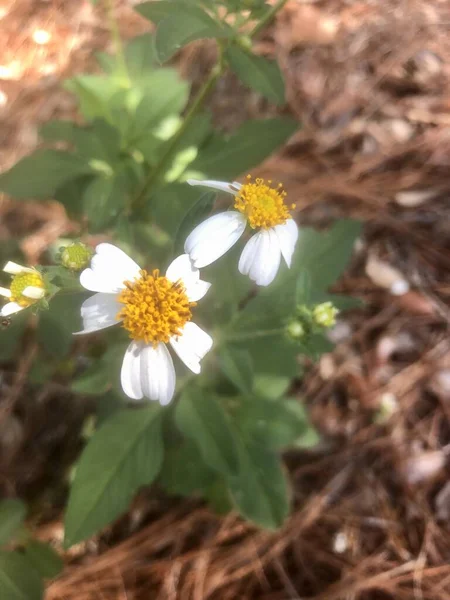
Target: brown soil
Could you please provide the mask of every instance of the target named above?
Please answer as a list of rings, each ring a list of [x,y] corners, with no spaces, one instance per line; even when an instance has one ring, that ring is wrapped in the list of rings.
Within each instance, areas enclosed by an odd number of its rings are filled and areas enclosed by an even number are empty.
[[[363,298],[365,306],[343,316],[333,334],[337,348],[310,367],[298,390],[324,440],[315,451],[289,453],[286,458],[294,489],[295,511],[281,532],[260,532],[233,515],[221,519],[195,501],[162,500],[147,492],[141,494],[126,517],[103,535],[67,552],[65,573],[47,587],[48,600],[246,599],[281,600],[304,598],[327,600],[445,600],[450,595],[450,492],[448,455],[450,448],[450,356],[449,327],[450,269],[450,217],[448,164],[450,160],[450,3],[444,0],[321,1],[310,3],[291,0],[256,46],[261,54],[278,57],[286,78],[289,110],[303,126],[283,151],[260,167],[259,173],[283,181],[290,196],[299,200],[299,222],[322,226],[339,216],[354,216],[366,224],[352,264],[335,290]],[[73,100],[59,88],[62,77],[92,67],[92,51],[109,43],[100,8],[93,10],[89,2],[10,0],[4,9],[0,89],[7,97],[0,117],[4,126],[1,155],[5,167],[36,145],[36,125],[51,118],[74,115]],[[20,438],[0,472],[9,492],[32,496],[33,489],[52,482],[55,453],[62,456],[59,464],[68,465],[79,448],[79,427],[89,407],[72,401],[66,390],[44,389],[45,400],[33,407],[28,403],[26,382],[32,348],[26,348],[16,368],[7,372],[8,391],[0,402],[3,420],[12,416]],[[52,206],[16,205],[6,198],[0,201],[0,240],[24,235],[21,246],[30,260],[36,260],[46,245],[71,228],[68,220]],[[273,111],[228,75],[210,100],[218,124],[228,129],[248,118]],[[213,49],[208,42],[189,47],[178,59],[180,70],[198,85],[212,61]],[[35,528],[38,536],[61,546],[62,522],[56,517]],[[148,26],[121,3],[123,35],[134,35]],[[35,29],[49,30],[52,39],[43,47],[31,40]],[[400,296],[391,295],[390,287],[398,281],[408,281],[411,290]],[[41,423],[41,438],[27,424]],[[46,423],[48,405],[58,407]],[[62,406],[78,406],[66,415]]]

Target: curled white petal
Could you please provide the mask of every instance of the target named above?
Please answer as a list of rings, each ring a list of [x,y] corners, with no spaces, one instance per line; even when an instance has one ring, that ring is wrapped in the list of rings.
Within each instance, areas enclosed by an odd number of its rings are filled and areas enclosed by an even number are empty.
[[[282,255],[288,267],[290,268],[293,254],[298,237],[299,234],[297,225],[293,219],[288,219],[286,223],[273,227],[278,239]]]
[[[81,307],[81,315],[83,322],[83,330],[75,333],[75,335],[91,333],[120,323],[117,316],[123,305],[119,303],[115,295],[103,293],[97,293],[84,301]]]
[[[230,182],[224,182],[213,180],[204,180],[188,179],[187,183],[192,186],[201,186],[220,191],[222,191],[236,195],[238,192],[241,186],[238,182],[228,183]]]
[[[6,288],[0,287],[0,295],[4,297],[9,298],[11,297],[11,292],[10,290]]]
[[[200,272],[192,263],[188,254],[183,254],[175,259],[169,266],[166,273],[166,276],[170,281],[175,282],[181,280],[185,287],[188,299],[193,302],[202,298],[207,292],[211,285],[210,283],[200,280]]]
[[[22,294],[26,297],[34,300],[38,300],[44,297],[45,295],[45,290],[42,288],[35,286],[28,286],[23,290]]]
[[[250,277],[250,279],[260,286],[267,286],[274,280],[279,268],[281,257],[281,251],[277,235],[272,228],[267,230],[262,230],[254,235],[246,244],[240,258],[238,268],[241,273]]]
[[[164,343],[159,343],[155,349],[150,345],[145,345],[142,349],[140,355],[140,376],[143,395],[152,400],[158,401],[163,406],[169,404],[173,396],[175,389],[176,378],[175,371],[172,359],[168,350]]]
[[[144,343],[132,341],[128,347],[125,354],[121,370],[121,383],[124,393],[130,398],[134,400],[138,400],[142,399],[144,395],[142,390],[141,379],[141,354],[144,347]]]
[[[7,317],[18,312],[19,312],[25,308],[25,307],[20,306],[18,303],[14,302],[9,302],[2,307],[0,311],[0,316],[3,317]]]
[[[97,246],[95,253],[91,261],[91,267],[84,270],[80,276],[80,282],[82,286],[91,291],[109,293],[117,293],[124,289],[124,282],[132,280],[139,276],[140,267],[127,254],[115,246],[108,243],[102,243]]]
[[[8,261],[4,267],[3,270],[5,272],[14,275],[21,273],[27,272],[28,273],[34,273],[35,271],[34,269],[26,267],[11,261]]]
[[[187,322],[180,335],[171,337],[170,343],[173,349],[188,368],[195,373],[199,374],[201,370],[200,361],[207,353],[211,348],[213,344],[213,340],[209,335],[193,322]]]
[[[196,227],[187,238],[184,246],[185,252],[189,254],[191,260],[196,268],[200,268],[208,265],[212,263],[224,254],[236,243],[243,233],[247,222],[245,216],[236,211],[227,211],[229,212],[220,213],[209,218]]]

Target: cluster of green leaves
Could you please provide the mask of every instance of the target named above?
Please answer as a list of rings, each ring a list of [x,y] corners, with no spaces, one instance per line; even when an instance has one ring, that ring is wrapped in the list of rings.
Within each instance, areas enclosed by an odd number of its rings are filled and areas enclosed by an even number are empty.
[[[31,539],[28,531],[24,526],[24,521],[26,514],[26,506],[18,499],[5,499],[0,502],[0,598],[7,600],[42,600],[44,596],[43,580],[56,577],[62,569],[63,565],[62,561],[58,555],[49,545],[39,541]]]

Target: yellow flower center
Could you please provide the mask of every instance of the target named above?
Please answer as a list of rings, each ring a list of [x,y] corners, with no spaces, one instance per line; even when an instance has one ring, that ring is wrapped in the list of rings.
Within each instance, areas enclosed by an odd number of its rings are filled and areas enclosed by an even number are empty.
[[[257,178],[253,183],[251,180],[251,175],[247,175],[247,182],[241,188],[235,200],[234,206],[237,210],[246,215],[251,228],[260,228],[267,229],[286,222],[290,217],[289,208],[293,209],[297,206],[293,204],[288,208],[285,203],[286,192],[283,189],[282,184],[278,184],[277,188],[271,187],[272,180],[265,183],[264,179]]]
[[[44,289],[44,283],[42,277],[38,271],[32,273],[28,272],[22,272],[13,276],[10,287],[11,296],[9,301],[15,302],[22,307],[27,307],[35,303],[36,299],[29,298],[23,295],[23,292],[26,288],[31,286]]]
[[[128,330],[132,339],[151,343],[154,347],[161,342],[167,343],[173,335],[179,335],[186,322],[190,321],[192,316],[191,309],[196,303],[189,301],[184,286],[181,281],[174,283],[170,281],[164,276],[160,276],[157,269],[150,274],[141,269],[139,278],[132,282],[125,282],[126,288],[120,294],[118,299],[124,306],[116,317],[123,320],[123,327]]]

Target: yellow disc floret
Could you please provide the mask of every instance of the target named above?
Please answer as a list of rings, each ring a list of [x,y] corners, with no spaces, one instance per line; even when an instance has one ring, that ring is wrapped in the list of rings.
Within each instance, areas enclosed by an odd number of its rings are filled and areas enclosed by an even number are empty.
[[[192,316],[191,309],[196,303],[190,302],[182,282],[171,282],[164,276],[159,276],[159,270],[154,270],[151,274],[141,269],[139,278],[131,282],[125,282],[126,288],[119,294],[118,301],[125,305],[116,317],[123,320],[123,327],[129,331],[131,338],[138,341],[143,341],[147,344],[151,343],[154,347],[161,342],[167,343],[173,335],[179,335],[186,322],[190,321]]]
[[[295,208],[295,204],[291,204],[289,208],[288,207],[285,203],[286,192],[283,189],[282,184],[278,184],[276,188],[272,187],[270,179],[266,184],[264,179],[257,178],[253,183],[251,180],[251,175],[247,175],[247,182],[243,184],[236,197],[234,207],[239,211],[247,216],[248,222],[251,228],[260,228],[267,229],[286,222],[290,217],[289,209]]]
[[[23,295],[25,289],[31,286],[38,288],[45,289],[44,282],[41,275],[38,271],[30,272],[21,272],[13,276],[10,287],[11,296],[9,301],[15,302],[22,307],[27,307],[35,303],[36,300]]]

